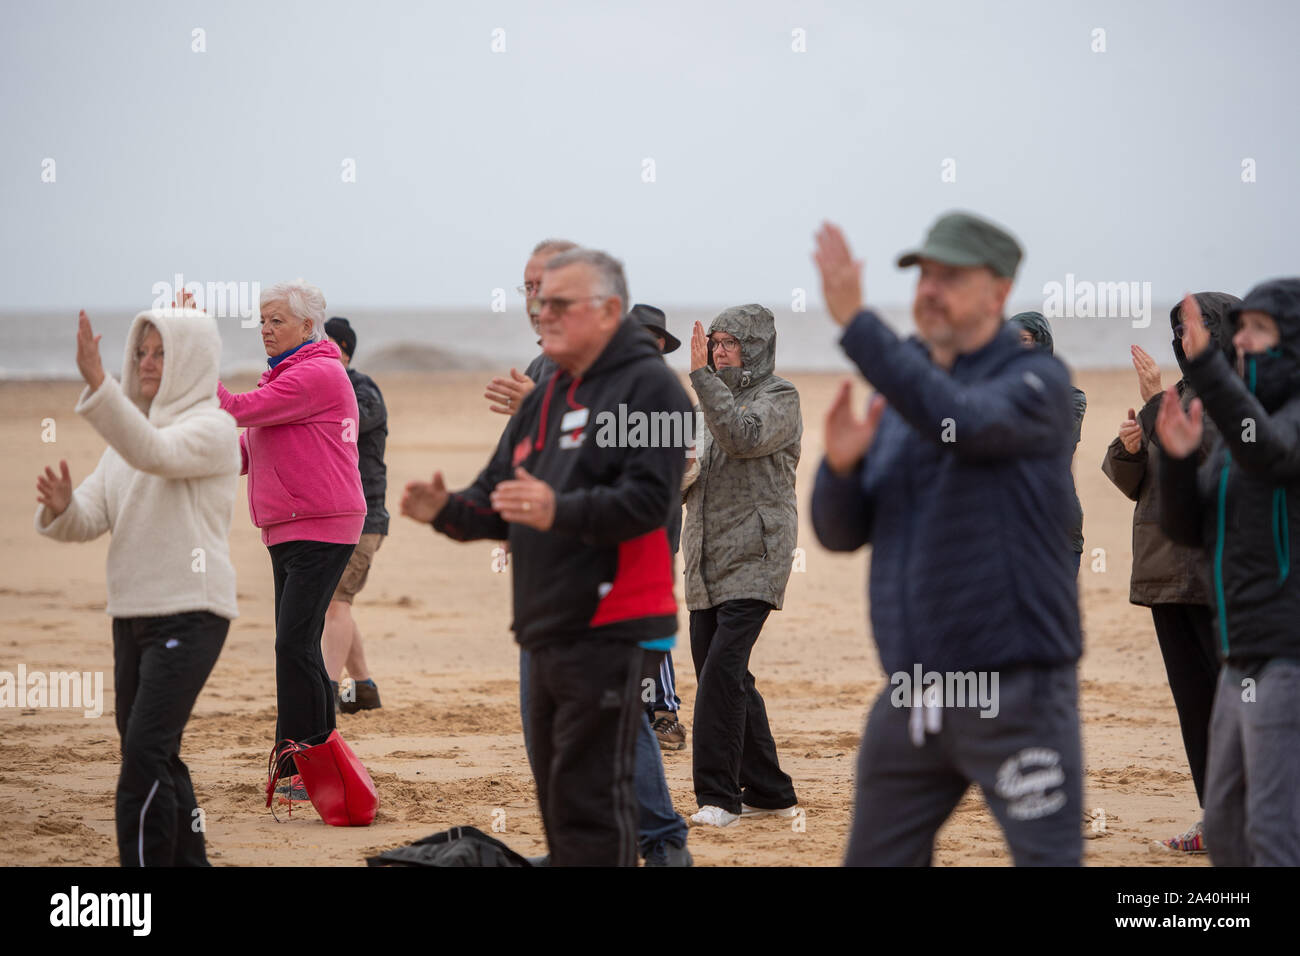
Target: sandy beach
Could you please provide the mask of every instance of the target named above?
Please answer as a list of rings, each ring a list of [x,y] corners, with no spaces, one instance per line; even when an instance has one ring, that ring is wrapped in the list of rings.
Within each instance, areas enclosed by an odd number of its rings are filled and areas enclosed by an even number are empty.
[[[243,479],[230,535],[240,612],[188,726],[183,748],[205,821],[209,855],[215,865],[362,865],[365,856],[461,823],[491,831],[523,854],[544,853],[544,836],[523,748],[518,705],[518,652],[509,632],[510,574],[493,572],[492,542],[457,544],[397,514],[402,484],[440,468],[453,488],[468,485],[491,452],[505,420],[487,410],[482,387],[490,372],[376,375],[389,407],[388,502],[393,524],[354,610],[384,705],[381,710],[339,717],[341,731],[371,771],[382,797],[377,820],[370,828],[331,829],[308,807],[277,823],[262,804],[275,715],[271,565],[247,511]],[[79,384],[0,382],[0,435],[6,448],[0,483],[7,506],[0,520],[0,544],[6,572],[0,591],[0,671],[103,671],[106,703],[98,719],[73,710],[0,708],[0,865],[117,865],[113,794],[120,759],[114,718],[110,621],[104,613],[107,536],[86,545],[61,544],[38,537],[32,526],[39,468],[67,458],[75,484],[91,471],[105,443],[73,410]],[[1087,808],[1101,812],[1096,827],[1086,827],[1085,858],[1090,865],[1207,865],[1207,860],[1149,853],[1150,841],[1180,833],[1200,816],[1149,612],[1128,603],[1132,506],[1099,470],[1103,454],[1127,409],[1138,404],[1136,376],[1124,370],[1078,374],[1090,402],[1075,465],[1087,539],[1079,587],[1086,649],[1080,668]],[[783,765],[793,778],[806,815],[802,831],[779,819],[747,820],[724,830],[692,830],[689,847],[699,865],[837,865],[850,823],[855,750],[869,704],[885,682],[866,621],[866,554],[834,555],[818,546],[809,523],[809,497],[822,443],[822,419],[841,375],[796,374],[805,426],[798,489],[805,571],[792,574],[784,610],[771,616],[750,664],[767,706]],[[1006,865],[1009,852],[978,791],[972,789],[937,839],[936,864]],[[694,811],[690,750],[663,755],[677,811]],[[688,645],[681,640],[674,654],[688,729],[695,687]],[[42,442],[45,418],[55,422],[57,441]],[[236,391],[253,387],[251,378],[229,382]]]

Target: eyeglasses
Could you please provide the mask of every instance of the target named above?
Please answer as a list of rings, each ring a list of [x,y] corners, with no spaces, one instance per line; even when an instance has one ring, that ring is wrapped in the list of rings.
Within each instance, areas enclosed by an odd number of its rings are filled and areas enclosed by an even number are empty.
[[[519,294],[531,297],[535,296],[540,290],[540,282],[527,282],[524,284],[516,287],[515,291]]]
[[[714,347],[715,351],[734,352],[740,348],[739,341],[731,337],[725,337],[716,339],[710,338],[710,344]]]
[[[611,297],[606,295],[591,295],[577,298],[547,297],[538,297],[533,300],[537,306],[539,315],[549,309],[557,316],[561,316],[572,306],[580,302],[596,300],[603,301]]]

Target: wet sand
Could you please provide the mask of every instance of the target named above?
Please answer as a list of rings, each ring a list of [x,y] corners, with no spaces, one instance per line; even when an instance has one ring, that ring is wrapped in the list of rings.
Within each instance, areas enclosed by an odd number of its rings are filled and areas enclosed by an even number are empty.
[[[263,806],[264,774],[275,718],[271,567],[257,530],[249,523],[243,481],[230,536],[241,610],[187,729],[183,750],[205,818],[209,855],[215,865],[361,865],[365,856],[461,823],[491,831],[523,854],[544,852],[544,838],[522,743],[518,710],[517,649],[509,633],[509,574],[493,572],[492,542],[457,544],[396,514],[403,483],[441,468],[454,488],[468,484],[488,458],[504,422],[481,399],[484,372],[377,375],[390,411],[388,507],[395,517],[354,610],[384,708],[339,718],[342,732],[369,768],[382,795],[377,821],[367,829],[331,829],[309,807],[278,824]],[[6,577],[0,592],[0,670],[104,671],[104,715],[89,720],[76,710],[0,708],[0,864],[116,865],[113,795],[120,757],[113,713],[110,622],[104,613],[106,537],[86,545],[61,544],[38,537],[32,526],[36,473],[66,457],[76,483],[92,469],[104,446],[98,435],[72,411],[80,388],[72,383],[0,383],[0,435],[9,451],[0,469],[5,508],[0,534]],[[1182,860],[1148,852],[1151,840],[1181,832],[1200,816],[1148,610],[1128,604],[1132,506],[1099,471],[1103,453],[1128,408],[1138,403],[1136,377],[1128,370],[1079,374],[1090,403],[1075,467],[1087,538],[1079,588],[1087,645],[1080,672],[1088,809],[1102,811],[1105,825],[1086,826],[1085,861],[1095,865],[1206,865],[1205,857]],[[850,820],[855,752],[868,706],[885,681],[866,623],[866,554],[834,555],[818,546],[808,522],[808,501],[820,452],[823,416],[841,376],[795,373],[806,425],[797,488],[807,569],[792,575],[784,610],[770,616],[752,662],[780,753],[806,811],[802,832],[787,820],[748,820],[724,830],[692,830],[689,848],[700,865],[834,865],[841,858]],[[1009,864],[1008,849],[977,791],[972,789],[939,835],[935,862],[941,865]],[[690,750],[663,755],[678,812],[693,812]],[[675,658],[688,728],[695,689],[688,645],[680,641]],[[57,443],[40,441],[44,418],[56,420]],[[1105,549],[1104,570],[1090,568],[1096,548]]]

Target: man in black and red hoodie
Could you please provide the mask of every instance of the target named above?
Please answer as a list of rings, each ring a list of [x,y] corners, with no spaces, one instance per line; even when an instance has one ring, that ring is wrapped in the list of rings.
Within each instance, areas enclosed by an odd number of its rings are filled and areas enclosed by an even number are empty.
[[[512,630],[530,656],[529,721],[535,780],[553,865],[636,865],[637,805],[633,788],[635,735],[640,719],[644,647],[677,632],[677,614],[666,525],[670,509],[677,506],[684,465],[683,442],[653,441],[647,423],[680,421],[677,437],[688,439],[692,404],[650,337],[625,315],[628,299],[622,265],[604,253],[577,248],[551,258],[543,274],[539,326],[544,353],[557,363],[557,371],[523,400],[486,468],[469,488],[452,494],[437,472],[430,483],[408,483],[401,511],[457,540],[508,539],[514,560]]]

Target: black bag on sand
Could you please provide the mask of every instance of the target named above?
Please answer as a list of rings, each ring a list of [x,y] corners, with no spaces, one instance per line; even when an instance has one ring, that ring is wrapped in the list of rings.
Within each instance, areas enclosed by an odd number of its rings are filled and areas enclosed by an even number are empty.
[[[367,866],[452,867],[530,867],[528,860],[502,843],[472,826],[460,826],[428,836],[409,845],[396,848],[366,859]]]

